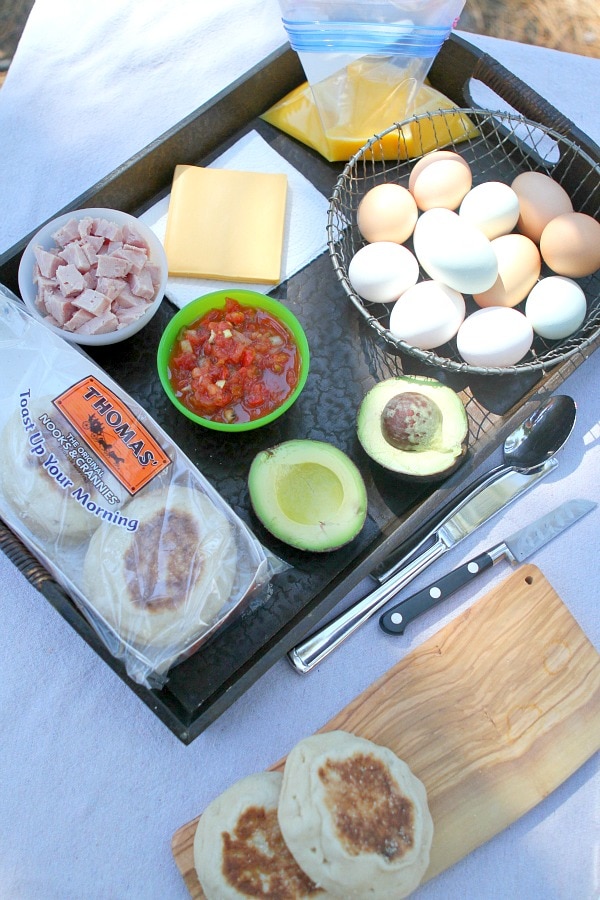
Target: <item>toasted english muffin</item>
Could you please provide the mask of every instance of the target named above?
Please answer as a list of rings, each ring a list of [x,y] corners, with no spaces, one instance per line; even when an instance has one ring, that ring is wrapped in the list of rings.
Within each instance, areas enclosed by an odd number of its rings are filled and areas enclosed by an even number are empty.
[[[388,748],[343,731],[331,731],[304,738],[292,749],[286,760],[278,808],[279,825],[287,845],[300,866],[314,881],[336,896],[366,900],[397,900],[410,894],[419,884],[429,864],[429,856],[433,833],[433,824],[428,807],[425,787],[402,760]]]
[[[125,642],[138,646],[179,647],[208,630],[230,597],[236,574],[237,552],[233,529],[229,521],[206,494],[187,486],[171,486],[166,488],[145,490],[124,506],[122,511],[127,527],[107,522],[97,530],[90,541],[84,563],[83,578],[85,594],[92,605]]]
[[[284,843],[278,824],[277,810],[282,774],[274,772],[263,772],[248,776],[235,783],[208,806],[199,820],[194,839],[194,861],[197,875],[207,900],[232,900],[261,897],[282,900],[319,900],[328,896],[326,892],[315,885],[299,867]]]

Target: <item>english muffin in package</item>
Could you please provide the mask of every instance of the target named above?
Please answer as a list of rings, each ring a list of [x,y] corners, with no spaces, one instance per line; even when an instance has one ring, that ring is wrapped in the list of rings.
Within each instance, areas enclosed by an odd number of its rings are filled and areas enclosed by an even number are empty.
[[[222,625],[245,608],[286,565],[268,552],[217,492],[152,418],[85,354],[38,323],[9,291],[0,285],[0,517],[67,592],[115,658],[121,659],[131,679],[148,687],[159,687],[166,681],[169,668],[198,649]]]

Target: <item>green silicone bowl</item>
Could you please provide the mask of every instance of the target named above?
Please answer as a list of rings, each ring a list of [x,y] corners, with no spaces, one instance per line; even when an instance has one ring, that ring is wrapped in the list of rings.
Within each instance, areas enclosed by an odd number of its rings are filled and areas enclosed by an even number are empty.
[[[290,408],[300,394],[306,382],[309,369],[309,349],[306,336],[300,323],[293,313],[277,300],[257,292],[241,289],[232,289],[212,292],[192,301],[180,310],[168,324],[160,340],[157,355],[157,365],[159,377],[165,393],[176,408],[186,417],[197,424],[213,430],[232,433],[252,430],[263,426],[275,420]],[[210,420],[190,411],[176,396],[169,379],[169,359],[172,348],[182,328],[196,321],[210,310],[223,308],[227,297],[234,299],[242,305],[258,308],[262,308],[286,325],[294,337],[300,353],[300,370],[297,384],[293,392],[276,410],[258,419],[246,422],[229,424]]]

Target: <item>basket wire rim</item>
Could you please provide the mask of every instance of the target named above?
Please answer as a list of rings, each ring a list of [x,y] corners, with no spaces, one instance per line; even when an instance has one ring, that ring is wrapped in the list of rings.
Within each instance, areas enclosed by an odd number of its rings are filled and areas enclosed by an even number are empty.
[[[339,229],[336,220],[339,216],[339,210],[335,205],[340,202],[340,194],[352,172],[374,145],[393,132],[401,133],[401,129],[407,125],[434,118],[458,115],[485,120],[496,119],[504,126],[509,123],[514,134],[517,125],[534,129],[582,158],[600,176],[600,163],[595,160],[578,144],[566,134],[514,112],[481,107],[464,107],[455,106],[408,117],[373,135],[349,158],[337,180],[329,200],[326,231],[328,252],[336,275],[348,297],[370,327],[390,345],[430,365],[457,373],[481,375],[503,375],[545,371],[561,364],[576,354],[580,353],[597,340],[600,333],[600,321],[591,333],[570,349],[550,359],[539,357],[533,361],[519,362],[510,366],[478,366],[440,356],[433,350],[422,350],[396,337],[386,328],[365,308],[362,298],[353,290],[343,263],[339,260],[334,232]],[[423,153],[413,157],[396,161],[412,166],[427,153]],[[448,147],[464,142],[453,139],[443,146]],[[395,160],[377,160],[385,164]],[[573,339],[572,335],[561,340]]]

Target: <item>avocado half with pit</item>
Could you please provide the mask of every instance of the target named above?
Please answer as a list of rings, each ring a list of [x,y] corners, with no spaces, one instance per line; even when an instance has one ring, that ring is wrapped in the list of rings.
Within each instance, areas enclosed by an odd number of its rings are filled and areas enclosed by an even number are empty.
[[[468,444],[468,420],[462,400],[455,391],[432,378],[420,376],[401,376],[377,383],[364,397],[358,412],[357,432],[360,443],[368,455],[382,467],[406,479],[422,481],[438,480],[447,476],[459,466],[466,455]]]
[[[367,508],[367,492],[362,476],[354,463],[343,451],[329,443],[307,439],[298,439],[284,442],[258,453],[251,464],[248,481],[251,503],[258,518],[269,532],[288,545],[308,551],[321,552],[334,550],[351,541],[361,530],[365,521]]]

